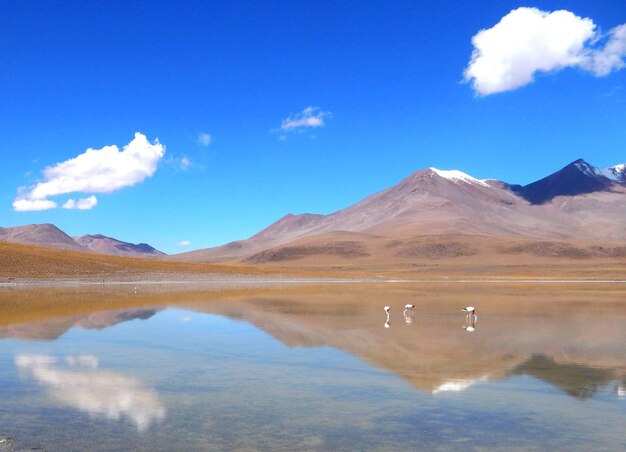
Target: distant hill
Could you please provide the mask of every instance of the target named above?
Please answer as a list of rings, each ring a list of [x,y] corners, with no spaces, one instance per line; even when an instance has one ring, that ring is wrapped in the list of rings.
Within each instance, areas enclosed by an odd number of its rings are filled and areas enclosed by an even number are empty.
[[[97,253],[122,256],[141,257],[160,257],[166,254],[145,243],[135,244],[125,242],[99,234],[93,235],[84,235],[80,237],[74,238],[77,243],[86,248]]]
[[[623,242],[626,238],[626,172],[624,164],[602,169],[594,167],[583,160],[576,160],[562,169],[536,182],[522,186],[491,179],[480,180],[457,170],[446,171],[430,168],[416,172],[392,187],[372,195],[353,205],[328,215],[306,214],[296,215],[288,214],[250,238],[217,247],[178,254],[173,259],[207,262],[277,263],[290,261],[311,262],[354,261],[407,258],[412,244],[421,236],[438,236],[440,252],[464,255],[465,251],[452,245],[446,237],[452,235],[550,240]],[[399,252],[389,253],[390,248],[396,248]]]
[[[86,235],[76,238],[71,237],[54,225],[50,224],[34,224],[28,225],[4,228],[0,228],[0,241],[49,247],[104,254],[133,257],[158,257],[166,255],[146,243],[136,244],[125,242],[99,234],[93,235]]]

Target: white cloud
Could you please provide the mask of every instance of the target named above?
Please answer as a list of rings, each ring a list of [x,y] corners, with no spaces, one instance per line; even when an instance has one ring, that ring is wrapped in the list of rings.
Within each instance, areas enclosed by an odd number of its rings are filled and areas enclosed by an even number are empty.
[[[55,208],[57,204],[47,198],[54,196],[71,193],[108,193],[140,183],[155,173],[158,164],[165,152],[165,147],[156,140],[153,144],[147,140],[146,136],[140,133],[136,133],[133,140],[121,150],[115,145],[107,146],[97,150],[89,148],[83,154],[50,167],[43,169],[43,180],[29,189],[20,192],[13,205],[16,210],[39,210]],[[65,208],[85,208],[91,203],[92,208],[97,202],[94,196],[79,201],[69,200],[63,206],[73,206]],[[80,204],[84,207],[75,207]]]
[[[471,59],[464,73],[465,82],[470,82],[478,95],[487,95],[516,89],[532,82],[536,72],[552,72],[568,67],[577,67],[591,72],[597,76],[602,76],[624,67],[623,59],[626,54],[626,24],[618,26],[609,32],[608,37],[597,32],[593,20],[589,18],[582,18],[568,11],[563,10],[547,12],[534,8],[521,7],[512,11],[501,19],[499,23],[491,28],[479,31],[471,40],[474,47]]]
[[[61,206],[65,209],[69,209],[88,210],[92,208],[97,205],[97,199],[93,194],[92,196],[76,200],[70,198]]]
[[[189,157],[184,155],[180,157],[175,157],[170,155],[169,157],[162,159],[163,163],[171,166],[176,171],[182,171],[184,172],[191,168],[202,168],[202,166],[195,163]]]
[[[191,245],[191,242],[186,240],[185,240],[178,242],[178,245],[181,246],[187,246]]]
[[[57,203],[53,201],[47,200],[38,200],[20,199],[16,199],[13,203],[14,210],[22,212],[27,211],[36,211],[47,210],[57,208]]]
[[[301,132],[308,128],[315,128],[323,126],[325,124],[324,119],[332,117],[332,113],[323,111],[318,107],[309,106],[299,113],[291,115],[287,118],[283,120],[279,129],[283,134],[279,138],[280,141],[285,141],[288,137],[283,133],[293,132]]]
[[[609,32],[607,41],[603,49],[590,52],[587,59],[582,62],[581,67],[592,72],[598,76],[604,76],[615,70],[621,69],[625,67],[624,57],[626,56],[626,23],[614,28]]]
[[[198,135],[197,139],[197,143],[201,145],[202,146],[207,147],[211,144],[212,140],[212,138],[210,134],[203,132]]]
[[[191,166],[191,161],[188,157],[184,156],[180,159],[180,163],[181,169],[186,170]]]

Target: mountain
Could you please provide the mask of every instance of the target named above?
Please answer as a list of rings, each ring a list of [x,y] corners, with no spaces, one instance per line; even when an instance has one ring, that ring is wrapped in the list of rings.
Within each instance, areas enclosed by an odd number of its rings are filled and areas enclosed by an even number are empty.
[[[55,226],[51,224],[33,224],[21,226],[4,228],[0,228],[0,241],[43,246],[56,248],[60,248],[74,250],[87,251],[82,246],[74,241],[71,237]]]
[[[84,247],[97,253],[122,256],[141,257],[159,257],[166,254],[145,243],[135,244],[125,242],[99,234],[94,235],[84,235],[80,237],[74,238],[75,242]]]
[[[93,235],[86,235],[76,238],[71,237],[54,225],[50,224],[32,224],[21,226],[0,228],[0,242],[10,242],[54,248],[59,248],[80,251],[121,256],[138,257],[158,257],[166,255],[146,243],[134,244],[125,242],[99,234]]]
[[[559,196],[573,196],[601,191],[608,191],[615,182],[626,183],[626,173],[623,165],[602,169],[595,168],[583,160],[579,159],[547,177],[523,187],[520,195],[533,204],[543,204]]]
[[[580,159],[543,179],[523,187],[492,179],[480,180],[457,170],[445,171],[433,168],[418,171],[394,186],[370,196],[351,206],[328,215],[306,214],[298,215],[288,214],[250,238],[213,248],[175,255],[174,259],[212,262],[241,261],[255,264],[307,259],[312,262],[324,255],[327,261],[371,258],[371,260],[411,255],[410,248],[417,246],[420,254],[465,255],[471,247],[464,239],[453,243],[448,240],[449,236],[512,237],[536,239],[626,241],[626,172],[623,165],[602,169],[596,168]],[[440,243],[418,241],[423,236],[440,237]],[[395,247],[396,251],[390,255],[388,250]]]

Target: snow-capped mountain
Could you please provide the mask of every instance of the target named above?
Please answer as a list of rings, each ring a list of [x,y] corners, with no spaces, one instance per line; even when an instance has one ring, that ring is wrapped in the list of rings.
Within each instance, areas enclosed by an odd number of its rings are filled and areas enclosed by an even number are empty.
[[[594,169],[596,174],[607,178],[614,181],[622,183],[626,183],[626,164],[621,164],[615,166],[601,169],[597,168]]]
[[[180,254],[176,258],[201,261],[221,261],[246,260],[255,263],[278,256],[311,255],[322,253],[327,255],[360,256],[371,252],[367,244],[368,238],[402,241],[409,237],[456,234],[482,236],[573,239],[626,239],[626,187],[623,164],[600,170],[581,159],[540,180],[524,186],[510,184],[493,179],[481,180],[457,170],[440,170],[432,167],[416,172],[392,187],[372,195],[353,205],[328,215],[307,214],[297,215],[289,214],[248,239],[230,243],[219,247]]]
[[[614,183],[623,183],[624,179],[624,165],[618,165],[610,168],[600,169],[593,166],[583,160],[579,159],[566,166],[560,170],[540,180],[525,186],[519,192],[523,197],[533,204],[543,204],[559,196],[571,196],[609,190]]]

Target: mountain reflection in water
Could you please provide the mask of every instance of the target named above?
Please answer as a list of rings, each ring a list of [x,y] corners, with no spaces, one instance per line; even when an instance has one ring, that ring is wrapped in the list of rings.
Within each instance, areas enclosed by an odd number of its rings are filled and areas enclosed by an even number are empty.
[[[231,449],[388,450],[500,448],[537,449],[547,445],[558,450],[589,449],[600,440],[617,450],[626,440],[621,430],[626,389],[626,288],[603,291],[600,297],[592,290],[516,287],[435,286],[422,285],[393,288],[289,289],[210,294],[128,297],[128,309],[105,310],[115,301],[98,303],[74,295],[77,311],[65,302],[61,293],[49,295],[52,307],[63,305],[63,315],[52,315],[48,306],[12,322],[7,313],[0,328],[0,388],[6,398],[0,412],[1,433],[20,440],[20,447],[39,446],[53,450],[227,450]],[[481,309],[480,322],[468,323],[461,308],[470,304]],[[391,306],[389,328],[384,328],[384,306]],[[415,314],[402,310],[408,304],[415,304]],[[85,300],[95,307],[93,311],[85,310]]]
[[[428,393],[436,393],[447,390],[460,391],[470,387],[477,381],[496,380],[519,375],[526,375],[538,378],[575,397],[584,399],[593,395],[600,386],[626,377],[626,350],[621,346],[626,340],[626,304],[608,304],[609,311],[604,312],[592,303],[564,303],[557,298],[556,303],[548,304],[541,298],[524,298],[521,304],[498,298],[484,300],[481,305],[484,316],[479,330],[474,319],[460,328],[465,316],[458,307],[464,303],[456,299],[421,298],[412,291],[382,292],[373,297],[369,294],[349,292],[296,292],[269,296],[259,295],[192,303],[178,302],[179,306],[192,311],[215,314],[250,323],[288,346],[318,347],[332,346],[398,375],[418,389]],[[71,328],[103,329],[126,321],[152,318],[162,307],[97,312],[78,316],[0,327],[0,337],[35,339],[55,339]],[[387,321],[383,330],[378,323],[386,318],[381,307],[386,304],[393,306],[391,318],[401,320],[395,323]],[[416,305],[419,315],[402,309],[407,301]],[[597,316],[594,322],[589,321],[589,314]]]

